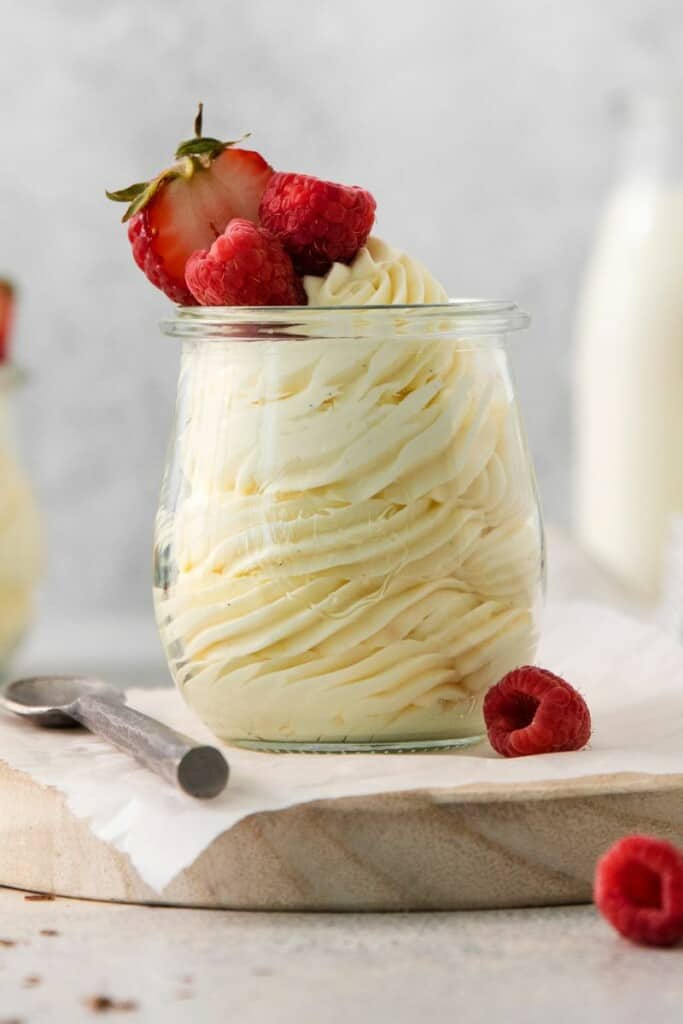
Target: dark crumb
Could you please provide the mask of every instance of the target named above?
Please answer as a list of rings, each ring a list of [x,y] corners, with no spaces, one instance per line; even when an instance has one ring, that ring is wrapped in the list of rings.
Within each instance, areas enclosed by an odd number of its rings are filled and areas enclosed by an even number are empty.
[[[111,998],[104,996],[94,996],[84,1000],[84,1001],[87,1008],[94,1012],[103,1012],[113,1008],[113,1001]]]
[[[4,939],[0,939],[0,947],[5,948],[10,948],[16,946],[17,944],[16,940],[6,939],[2,938]]]
[[[13,1017],[13,1018],[0,1018],[0,1024],[25,1024],[25,1020],[22,1018]]]
[[[37,986],[41,984],[42,978],[38,975],[29,975],[24,979],[23,986],[25,988],[32,988]]]
[[[111,1011],[129,1012],[138,1009],[138,1003],[133,999],[119,1000],[103,995],[89,997],[84,1000],[85,1006],[94,1013],[101,1013]]]
[[[60,935],[56,929],[50,928],[40,929],[40,934],[44,936],[49,936],[51,937]]]
[[[24,898],[27,901],[51,901],[55,900],[55,895],[48,893],[31,893],[25,895]]]

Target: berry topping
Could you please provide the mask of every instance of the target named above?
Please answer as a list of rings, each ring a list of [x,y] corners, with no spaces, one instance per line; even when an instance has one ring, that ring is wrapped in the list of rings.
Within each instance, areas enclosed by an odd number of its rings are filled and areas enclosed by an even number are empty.
[[[267,231],[244,219],[235,218],[228,225],[223,234],[216,239],[210,249],[194,252],[186,262],[186,284],[194,297],[201,305],[225,305],[248,306],[305,304],[306,300],[302,285],[296,275],[290,258],[278,240]]]
[[[526,666],[512,671],[486,693],[483,710],[489,741],[496,751],[506,757],[577,750],[585,746],[591,735],[590,712],[581,694],[563,679],[541,668]]]
[[[261,224],[278,237],[292,258],[298,273],[323,275],[333,262],[349,263],[366,241],[373,226],[376,206],[373,196],[361,187],[337,184],[306,175],[291,173],[275,173],[270,179],[262,197],[259,211]]]
[[[9,347],[15,308],[15,290],[11,282],[5,279],[0,279],[0,363],[7,361],[9,354]]]
[[[202,107],[201,103],[195,123],[195,137],[180,144],[176,152],[176,163],[149,182],[136,184],[118,192],[107,192],[108,198],[129,204],[123,219],[130,222],[129,235],[135,260],[151,282],[176,303],[195,305],[195,300],[185,284],[185,268],[188,257],[197,250],[208,248],[233,218],[245,218],[256,223],[261,196],[273,171],[261,156],[253,151],[235,148],[236,141],[225,142],[202,135]]]
[[[683,854],[668,842],[647,836],[633,835],[619,840],[598,860],[594,883],[594,897],[596,905],[610,924],[625,937],[637,943],[659,946],[669,946],[683,940]]]

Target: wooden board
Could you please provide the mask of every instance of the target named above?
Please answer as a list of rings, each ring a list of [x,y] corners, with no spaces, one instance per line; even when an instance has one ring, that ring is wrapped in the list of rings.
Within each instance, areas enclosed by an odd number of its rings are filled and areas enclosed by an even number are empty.
[[[419,910],[511,907],[585,902],[591,898],[591,881],[596,858],[618,837],[636,831],[655,833],[683,845],[683,776],[614,775],[528,786],[487,785],[321,801],[249,817],[218,838],[159,896],[142,881],[126,856],[92,835],[85,821],[72,816],[61,794],[0,763],[0,884],[66,896],[101,900],[202,907],[265,910]]]

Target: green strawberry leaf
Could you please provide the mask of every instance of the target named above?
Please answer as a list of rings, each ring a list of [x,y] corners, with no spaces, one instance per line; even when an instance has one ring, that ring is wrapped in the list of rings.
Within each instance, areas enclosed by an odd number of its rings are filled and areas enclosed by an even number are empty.
[[[148,182],[142,182],[133,184],[126,188],[114,191],[106,191],[106,196],[111,200],[117,202],[130,202],[138,197],[141,193],[145,191],[148,186]]]

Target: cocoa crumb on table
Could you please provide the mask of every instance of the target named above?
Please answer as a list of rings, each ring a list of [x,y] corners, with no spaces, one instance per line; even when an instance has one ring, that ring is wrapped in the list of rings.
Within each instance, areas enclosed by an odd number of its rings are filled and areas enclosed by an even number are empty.
[[[85,1006],[93,1012],[98,1013],[113,1011],[129,1012],[138,1009],[138,1003],[132,999],[118,1000],[105,995],[97,995],[86,998],[84,1001]]]
[[[32,893],[24,895],[24,900],[29,901],[51,901],[55,900],[55,895],[48,893]]]
[[[42,980],[41,976],[33,974],[35,975],[29,975],[24,978],[23,987],[27,988],[31,988],[35,987],[40,984],[41,984]]]
[[[40,934],[44,936],[58,936],[59,934],[58,930],[51,928],[45,928],[40,930]]]
[[[11,1018],[0,1018],[0,1024],[27,1024],[23,1018],[13,1017]]]
[[[16,940],[2,938],[0,941],[0,947],[5,948],[10,948],[16,946],[17,944]],[[0,1024],[2,1024],[1,1020]]]

